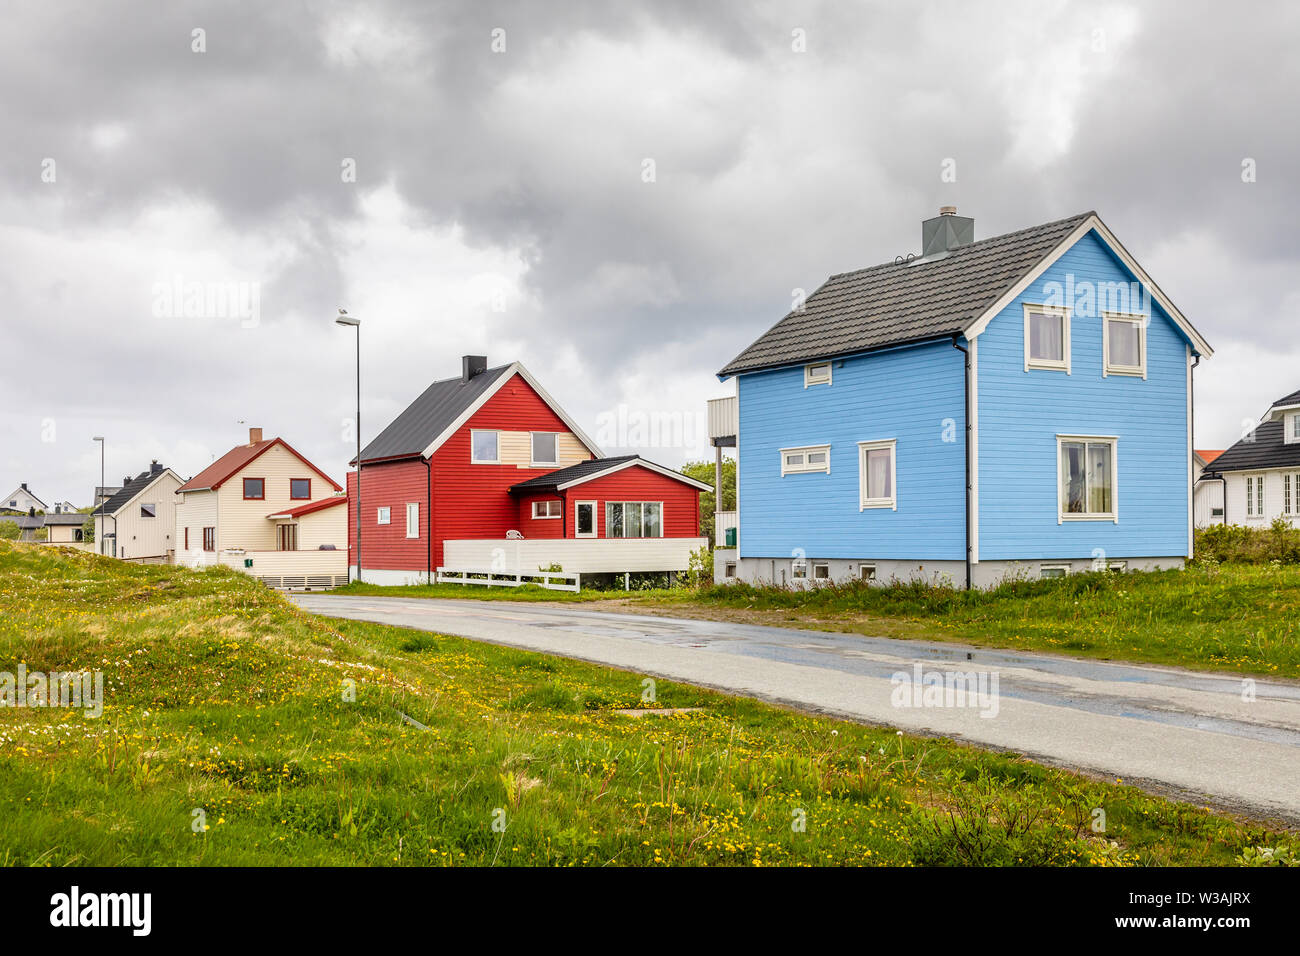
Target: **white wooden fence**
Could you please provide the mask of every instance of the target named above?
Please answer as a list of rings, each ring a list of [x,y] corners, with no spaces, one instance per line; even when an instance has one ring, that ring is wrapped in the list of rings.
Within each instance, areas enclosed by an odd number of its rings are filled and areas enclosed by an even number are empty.
[[[551,590],[575,592],[580,591],[580,574],[574,573],[540,571],[528,573],[521,573],[440,567],[436,571],[436,583],[452,583],[468,585],[516,587],[529,584]]]

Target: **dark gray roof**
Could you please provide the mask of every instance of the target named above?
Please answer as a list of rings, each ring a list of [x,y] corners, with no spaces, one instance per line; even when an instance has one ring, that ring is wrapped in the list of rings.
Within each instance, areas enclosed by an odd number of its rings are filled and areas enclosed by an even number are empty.
[[[1298,390],[1274,402],[1272,407],[1288,405],[1300,404],[1300,390]]]
[[[159,470],[155,472],[148,470],[144,471],[129,482],[100,506],[90,513],[96,515],[106,514],[111,516],[123,507],[137,494],[161,474],[167,470],[165,466],[159,466]]]
[[[892,262],[832,276],[806,300],[803,312],[791,312],[717,373],[721,376],[825,358],[962,332],[1094,212],[1090,212],[962,246],[939,257],[896,264]]]
[[[46,526],[55,525],[66,525],[81,526],[90,515],[84,513],[74,512],[64,512],[62,513],[47,513],[44,517],[44,523]]]
[[[434,382],[409,406],[363,449],[361,456],[363,462],[378,460],[419,456],[451,424],[502,376],[512,366],[506,365],[489,369],[464,382],[461,377]]]
[[[512,486],[509,490],[515,492],[545,491],[561,484],[579,479],[608,469],[632,460],[638,460],[640,456],[634,455],[592,459],[530,479]]]
[[[1264,468],[1300,467],[1300,443],[1285,444],[1283,430],[1284,422],[1280,420],[1262,422],[1254,429],[1252,442],[1247,440],[1250,436],[1238,441],[1210,464],[1206,473],[1252,470]]]
[[[45,516],[39,515],[33,516],[9,514],[0,514],[0,522],[11,522],[17,524],[20,529],[25,530],[37,529],[43,527],[45,520]]]

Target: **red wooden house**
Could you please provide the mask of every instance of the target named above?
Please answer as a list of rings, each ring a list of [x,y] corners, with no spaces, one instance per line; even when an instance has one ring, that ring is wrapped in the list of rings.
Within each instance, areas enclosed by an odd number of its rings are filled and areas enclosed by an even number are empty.
[[[555,566],[579,574],[686,570],[691,552],[707,544],[699,534],[698,493],[711,487],[636,456],[604,458],[594,443],[519,362],[489,369],[483,356],[464,356],[461,377],[435,382],[363,449],[360,460],[361,502],[360,577],[382,585],[431,581],[439,569],[528,573]],[[355,577],[358,560],[356,471],[348,475],[350,562]]]

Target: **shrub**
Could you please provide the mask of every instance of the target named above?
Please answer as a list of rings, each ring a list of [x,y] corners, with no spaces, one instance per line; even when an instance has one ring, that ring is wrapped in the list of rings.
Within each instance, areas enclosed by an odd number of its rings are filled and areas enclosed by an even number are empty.
[[[1197,561],[1204,561],[1261,564],[1277,561],[1284,563],[1300,563],[1300,529],[1293,528],[1285,519],[1277,518],[1269,528],[1254,528],[1237,525],[1216,525],[1196,530],[1194,554]]]

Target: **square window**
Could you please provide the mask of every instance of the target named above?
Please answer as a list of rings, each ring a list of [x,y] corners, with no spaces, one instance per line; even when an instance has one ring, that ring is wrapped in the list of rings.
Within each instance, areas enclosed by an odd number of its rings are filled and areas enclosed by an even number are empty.
[[[1116,468],[1116,440],[1112,438],[1058,437],[1060,489],[1058,520],[1099,519],[1115,520],[1117,515],[1114,491]]]
[[[377,524],[382,525],[387,525],[391,523],[391,507],[386,506],[377,508]]]
[[[290,496],[291,500],[309,500],[311,496],[311,480],[308,478],[296,478],[290,480]]]
[[[246,500],[263,500],[265,496],[264,491],[265,481],[261,478],[243,478],[243,498]]]
[[[155,518],[157,514],[156,509],[156,503],[142,503],[140,506],[140,517],[145,518]]]
[[[859,442],[860,470],[860,511],[872,508],[885,508],[896,509],[896,440]]]
[[[1070,370],[1070,316],[1066,309],[1026,304],[1024,326],[1025,352],[1025,368]]]
[[[736,562],[726,562],[724,565],[724,578],[734,578],[736,575]]]
[[[1113,315],[1107,314],[1104,321],[1105,374],[1138,375],[1145,377],[1145,327],[1148,320],[1145,316]]]
[[[875,564],[861,564],[859,570],[859,575],[860,579],[865,580],[872,581],[876,580],[877,571]]]
[[[543,432],[534,432],[531,436],[531,460],[533,465],[553,465],[558,464],[557,449],[557,433]]]
[[[830,580],[829,564],[825,562],[817,562],[812,565],[812,576],[814,580],[826,581]]]
[[[471,462],[476,463],[488,463],[495,464],[499,463],[499,433],[495,431],[487,431],[471,430]]]
[[[804,365],[804,382],[805,388],[814,385],[824,384],[829,385],[832,380],[832,367],[830,362],[821,362]]]

